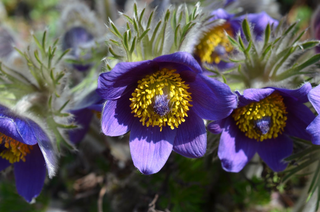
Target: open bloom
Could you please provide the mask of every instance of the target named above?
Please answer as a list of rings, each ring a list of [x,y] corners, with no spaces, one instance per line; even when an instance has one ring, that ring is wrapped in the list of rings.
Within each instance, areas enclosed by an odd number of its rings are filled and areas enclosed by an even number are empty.
[[[0,105],[0,171],[13,164],[17,191],[26,201],[31,202],[33,198],[37,197],[40,193],[42,189],[46,175],[46,170],[48,170],[49,177],[51,177],[55,174],[56,158],[48,136],[44,131],[37,123],[30,119],[17,114],[5,106]]]
[[[308,107],[303,104],[308,101],[307,95],[311,88],[310,83],[307,83],[298,89],[294,90],[270,87],[261,89],[246,89],[242,95],[239,94],[239,105],[230,116],[222,120],[210,123],[208,126],[208,130],[214,133],[220,133],[222,132],[218,151],[218,155],[221,161],[223,169],[230,172],[239,172],[250,160],[256,152],[257,152],[264,161],[272,170],[277,172],[285,169],[287,164],[281,161],[292,153],[293,145],[293,140],[288,136],[292,136],[307,140],[310,140],[310,136],[305,130],[315,116]]]
[[[308,133],[312,136],[311,139],[312,143],[318,145],[320,145],[320,115],[319,117],[320,111],[320,85],[318,85],[318,86],[314,88],[309,92],[308,97],[309,100],[318,114],[318,115],[310,124],[306,129]]]
[[[85,136],[87,132],[89,129],[90,123],[92,119],[95,114],[99,117],[100,117],[104,101],[96,92],[97,91],[93,90],[74,106],[69,112],[74,115],[74,123],[80,127],[69,131],[69,137],[71,142],[75,144],[80,142]]]
[[[234,51],[234,49],[227,36],[227,34],[232,37],[236,37],[237,33],[241,33],[241,23],[246,17],[252,27],[253,31],[256,40],[261,40],[265,29],[268,24],[273,24],[275,28],[278,24],[278,21],[271,18],[267,13],[263,12],[256,14],[248,14],[238,17],[233,14],[229,14],[223,9],[219,9],[211,12],[212,17],[209,21],[220,20],[224,21],[222,24],[218,25],[209,26],[209,28],[203,35],[199,41],[195,48],[194,54],[197,59],[203,63],[211,64],[212,65],[216,65],[219,69],[224,70],[232,67],[233,63],[224,62],[224,60],[227,60],[229,54]]]
[[[98,81],[98,93],[107,100],[102,113],[102,131],[109,136],[120,136],[130,131],[130,150],[134,165],[144,174],[152,174],[158,172],[165,164],[172,150],[186,157],[194,158],[203,156],[206,150],[206,131],[203,119],[217,120],[228,116],[236,106],[237,102],[236,95],[232,93],[229,87],[225,84],[204,76],[201,68],[197,62],[190,54],[183,52],[178,52],[173,54],[161,56],[151,60],[136,62],[123,62],[116,65],[111,72],[100,74]]]

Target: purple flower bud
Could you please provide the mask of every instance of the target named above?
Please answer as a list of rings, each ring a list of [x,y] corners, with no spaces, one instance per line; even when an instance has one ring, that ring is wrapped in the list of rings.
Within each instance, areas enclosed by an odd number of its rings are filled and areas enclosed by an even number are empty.
[[[72,49],[70,53],[71,55],[75,57],[76,60],[80,60],[82,59],[86,60],[91,58],[91,56],[90,52],[88,52],[89,48],[93,43],[93,35],[84,28],[77,26],[79,27],[74,27],[68,30],[64,35],[62,40],[62,44],[63,50],[70,48]],[[91,68],[92,64],[88,63],[90,64],[73,64],[73,66],[76,70],[81,71],[86,71]],[[86,53],[82,56],[84,50]]]

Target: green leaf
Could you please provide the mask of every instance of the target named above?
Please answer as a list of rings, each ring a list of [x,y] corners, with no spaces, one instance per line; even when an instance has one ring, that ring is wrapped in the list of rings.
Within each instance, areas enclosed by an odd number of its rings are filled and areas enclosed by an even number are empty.
[[[109,20],[110,24],[113,30],[110,30],[111,32],[121,39],[123,39],[122,35],[121,34],[118,30],[114,24],[111,20],[110,18]]]
[[[252,40],[252,37],[249,24],[247,19],[244,19],[242,23],[242,28],[245,36],[248,42]]]
[[[42,47],[45,52],[45,47],[46,37],[47,31],[45,30],[43,34],[42,43]]]
[[[303,50],[312,48],[320,44],[320,42],[318,41],[309,41],[305,42],[299,45],[300,48],[303,49]]]
[[[130,54],[132,54],[135,48],[136,42],[136,36],[135,36],[132,42],[132,44],[130,50]]]
[[[227,35],[228,38],[231,44],[242,51],[244,51],[244,50],[236,40],[231,37],[232,36]]]
[[[265,30],[264,46],[263,49],[265,49],[268,44],[270,38],[271,32],[271,28],[269,22]]]
[[[145,35],[150,31],[150,28],[146,29],[148,30],[145,30],[139,38],[138,40],[142,40]]]
[[[152,11],[148,19],[147,26],[146,28],[148,29],[149,28],[153,18],[154,12],[155,11]]]
[[[287,78],[288,77],[296,75],[305,68],[318,62],[319,62],[320,58],[320,54],[317,54],[313,56],[306,61],[299,65],[287,70],[281,74],[277,76],[276,80],[279,81]]]
[[[130,22],[133,26],[133,21],[128,15],[124,14],[121,14]]]
[[[58,64],[63,57],[70,51],[72,50],[70,49],[68,49],[64,51],[60,56],[55,63],[56,64]]]

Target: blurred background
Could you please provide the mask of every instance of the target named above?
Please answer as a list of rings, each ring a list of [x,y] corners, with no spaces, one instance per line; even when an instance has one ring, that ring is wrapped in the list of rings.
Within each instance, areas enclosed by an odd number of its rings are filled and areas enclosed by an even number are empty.
[[[159,173],[149,176],[142,175],[132,164],[128,144],[128,136],[113,138],[108,138],[100,133],[95,133],[95,140],[89,134],[77,145],[78,151],[62,150],[57,174],[52,180],[47,179],[42,192],[34,204],[28,204],[16,192],[12,167],[6,170],[0,174],[0,212],[20,211],[27,212],[43,211],[58,212],[68,211],[73,212],[100,211],[123,212],[129,211],[140,212],[183,212],[237,211],[260,212],[300,211],[300,206],[304,204],[302,211],[309,211],[302,196],[306,195],[305,188],[309,177],[304,173],[294,176],[285,184],[280,180],[284,173],[274,173],[257,158],[254,158],[244,170],[236,174],[224,172],[217,157],[217,145],[218,137],[208,134],[208,151],[204,158],[196,159],[188,159],[173,152],[163,169]],[[62,33],[59,23],[66,1],[58,0],[1,0],[0,7],[0,22],[2,26],[9,27],[15,35],[14,37],[17,41],[17,46],[30,42],[30,32],[42,32],[47,28],[49,38],[62,38]],[[320,1],[316,0],[279,0],[275,2],[277,12],[269,14],[275,18],[286,16],[290,24],[300,19],[299,26],[302,30],[309,27],[311,18]],[[114,8],[123,12],[130,9],[124,0],[84,0],[85,4],[96,13],[97,18],[103,23],[107,23],[108,17],[117,19],[117,13]],[[145,4],[154,7],[162,1],[145,0]],[[246,12],[254,12],[255,8],[247,7]],[[93,124],[99,125],[99,120],[96,116]],[[306,34],[305,39],[311,38],[310,32]],[[171,2],[177,4],[183,1],[176,0]],[[256,2],[272,2],[272,0],[258,1]],[[101,23],[101,28],[106,27]]]

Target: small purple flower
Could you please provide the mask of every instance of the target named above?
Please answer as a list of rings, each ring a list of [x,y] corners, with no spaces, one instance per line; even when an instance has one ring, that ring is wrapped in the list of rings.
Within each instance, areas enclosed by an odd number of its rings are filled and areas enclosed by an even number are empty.
[[[307,140],[310,140],[311,136],[305,130],[315,116],[308,107],[303,104],[308,101],[307,95],[311,88],[310,83],[307,83],[298,89],[294,90],[270,87],[261,89],[246,89],[242,95],[238,94],[239,98],[239,105],[230,116],[222,120],[213,122],[208,125],[208,130],[217,134],[222,132],[218,151],[218,155],[221,161],[223,169],[230,172],[239,172],[251,159],[256,152],[257,152],[267,165],[274,171],[278,172],[284,170],[288,164],[281,161],[292,153],[293,145],[293,140],[288,136],[292,136]]]
[[[70,48],[72,49],[70,53],[73,56],[78,60],[80,60],[80,58],[85,59],[89,59],[92,55],[89,53],[84,54],[86,55],[81,55],[82,51],[84,51],[83,48],[87,48],[88,50],[88,47],[92,46],[94,37],[93,36],[90,32],[88,32],[85,28],[78,26],[79,27],[74,27],[68,30],[64,35],[62,40],[62,44],[63,50],[69,49]],[[81,71],[85,71],[89,70],[92,66],[92,64],[88,63],[90,64],[73,64],[73,66],[76,70]]]
[[[274,25],[275,28],[278,24],[278,21],[273,19],[264,12],[256,14],[249,14],[237,17],[233,14],[229,14],[223,9],[213,10],[210,15],[214,17],[209,21],[220,20],[226,21],[219,25],[214,25],[207,31],[204,34],[196,46],[194,52],[195,58],[203,63],[206,63],[210,65],[215,65],[221,70],[225,70],[230,68],[234,66],[234,64],[223,61],[228,59],[229,54],[235,50],[226,35],[226,33],[232,37],[236,37],[238,33],[243,34],[241,30],[241,22],[246,18],[252,26],[254,35],[257,40],[261,40],[263,36],[263,33],[268,23]]]
[[[104,102],[102,98],[97,94],[95,90],[94,90],[87,95],[70,110],[69,112],[74,115],[74,119],[73,121],[77,126],[78,124],[79,128],[73,129],[68,132],[69,136],[71,142],[75,144],[79,143],[84,137],[86,134],[89,128],[92,119],[94,115],[100,116]]]
[[[0,105],[0,171],[13,164],[17,191],[26,201],[30,202],[39,195],[42,189],[46,175],[46,169],[48,172],[50,178],[55,174],[56,158],[54,151],[49,138],[42,128],[34,121],[26,117],[21,116],[4,106]]]
[[[309,92],[308,97],[309,100],[318,114],[318,115],[310,124],[307,128],[307,132],[311,135],[311,140],[313,144],[320,145],[320,115],[319,117],[320,111],[320,85],[318,85],[318,86],[314,88]]]
[[[173,54],[161,56],[151,60],[136,62],[123,62],[116,65],[111,72],[103,73],[99,76],[97,92],[107,101],[102,112],[102,131],[109,136],[120,136],[130,131],[130,150],[134,165],[144,174],[152,174],[158,172],[165,164],[172,150],[186,157],[195,158],[203,156],[206,150],[206,131],[203,119],[217,120],[228,116],[237,104],[237,98],[226,84],[217,81],[203,75],[202,70],[197,62],[190,54],[183,52],[178,52]]]

